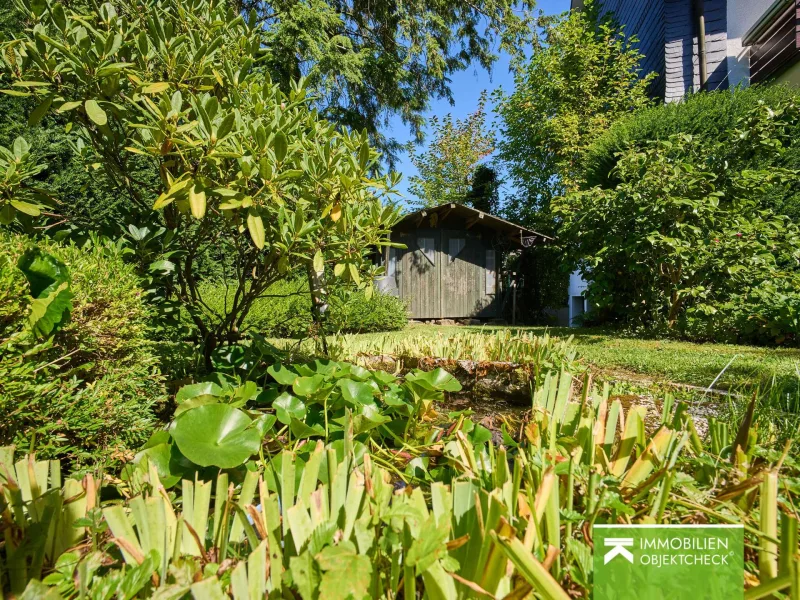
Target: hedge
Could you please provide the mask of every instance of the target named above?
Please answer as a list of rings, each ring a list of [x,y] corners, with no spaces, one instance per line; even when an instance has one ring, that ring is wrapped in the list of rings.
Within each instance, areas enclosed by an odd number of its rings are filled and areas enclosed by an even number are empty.
[[[737,121],[746,115],[762,101],[770,107],[788,99],[800,99],[800,89],[777,85],[740,88],[730,91],[719,91],[691,94],[679,103],[671,103],[640,110],[618,121],[604,134],[594,141],[584,155],[583,164],[586,189],[599,185],[605,188],[612,188],[619,182],[613,170],[618,160],[618,154],[630,146],[644,147],[649,140],[666,140],[672,134],[687,133],[708,139],[721,139],[736,127]],[[781,164],[759,165],[743,165],[750,168],[769,166],[783,166],[789,168],[800,168],[800,144],[795,144],[783,155]],[[800,123],[797,123],[795,139],[800,135]]]
[[[257,300],[245,318],[241,329],[242,333],[253,331],[269,337],[298,338],[307,336],[312,324],[310,298],[305,280],[280,281],[269,288],[266,296]],[[328,333],[362,333],[401,330],[407,323],[407,308],[401,299],[375,291],[369,300],[363,291],[331,295],[329,305],[326,315]],[[220,283],[204,285],[201,291],[204,300],[210,308],[219,313],[225,312],[225,288]]]
[[[41,459],[66,459],[75,468],[131,458],[132,452],[148,439],[156,423],[154,407],[167,399],[155,352],[149,339],[150,313],[132,266],[123,262],[121,254],[113,245],[92,245],[82,248],[0,232],[0,446],[14,444],[21,448],[33,449]],[[30,291],[26,279],[16,265],[21,254],[32,244],[67,264],[71,278],[72,310],[69,322],[47,340],[34,339],[26,327],[30,308]]]

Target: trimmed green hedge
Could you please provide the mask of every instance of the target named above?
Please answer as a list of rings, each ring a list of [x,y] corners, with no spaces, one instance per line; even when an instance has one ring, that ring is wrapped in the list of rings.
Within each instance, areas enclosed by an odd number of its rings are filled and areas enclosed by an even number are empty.
[[[21,448],[30,448],[31,440],[39,458],[65,458],[77,467],[126,459],[147,440],[156,423],[154,405],[167,399],[149,333],[150,314],[132,266],[124,262],[118,249],[111,245],[79,248],[0,232],[0,445],[14,444]],[[26,328],[30,306],[30,289],[25,278],[16,265],[18,258],[32,244],[68,265],[73,297],[70,321],[48,340],[35,340]]]
[[[303,280],[277,282],[266,291],[269,296],[257,300],[243,322],[242,332],[253,331],[269,337],[298,338],[307,336],[312,324],[310,299],[307,283]],[[362,333],[401,330],[407,323],[407,308],[400,299],[375,291],[369,300],[363,292],[355,292],[341,296],[335,295],[330,298],[327,314],[327,329],[329,333]],[[225,300],[225,288],[217,283],[204,286],[201,291],[204,301],[214,310],[220,313],[224,312]]]
[[[610,189],[620,182],[613,171],[617,163],[618,154],[631,145],[643,148],[649,140],[666,140],[671,134],[688,133],[708,139],[723,139],[727,133],[735,128],[738,120],[746,115],[762,101],[771,107],[791,98],[800,99],[800,89],[778,85],[741,88],[731,91],[719,91],[689,95],[681,102],[660,105],[638,111],[618,121],[592,144],[585,154],[583,164],[587,189],[598,185]],[[794,144],[784,153],[782,163],[769,165],[800,169],[800,144]],[[800,135],[800,122],[796,127],[796,140]],[[753,169],[765,165],[756,165],[748,165]]]

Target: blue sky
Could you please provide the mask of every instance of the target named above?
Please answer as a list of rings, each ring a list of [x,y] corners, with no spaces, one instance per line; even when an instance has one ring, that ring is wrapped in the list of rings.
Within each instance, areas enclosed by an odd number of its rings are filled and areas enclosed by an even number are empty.
[[[509,58],[506,54],[502,54],[490,73],[478,66],[455,74],[451,77],[451,89],[453,93],[454,105],[445,100],[439,100],[432,103],[429,111],[425,113],[425,117],[442,116],[451,113],[454,118],[461,118],[476,110],[480,95],[483,90],[491,91],[501,87],[509,93],[513,88],[513,77],[508,69]],[[407,200],[413,197],[407,192],[409,176],[416,174],[416,170],[411,163],[407,154],[403,152],[395,169],[404,176],[399,188]],[[569,9],[570,0],[538,0],[536,10],[540,10],[549,15],[561,13]],[[399,117],[395,117],[385,130],[386,134],[404,143],[413,138]],[[494,118],[494,113],[488,115],[487,121],[490,126]],[[492,108],[491,103],[488,108]]]

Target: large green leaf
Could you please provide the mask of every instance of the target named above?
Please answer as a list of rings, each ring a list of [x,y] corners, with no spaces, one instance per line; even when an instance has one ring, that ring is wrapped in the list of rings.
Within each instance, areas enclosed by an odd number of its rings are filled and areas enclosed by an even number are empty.
[[[69,275],[66,265],[50,254],[44,253],[37,247],[27,249],[18,262],[18,268],[22,271],[29,283],[33,299],[29,319],[29,323],[34,335],[42,337],[50,334],[67,320],[72,304],[73,295],[69,286]]]
[[[95,123],[100,126],[103,126],[107,124],[107,116],[104,110],[100,106],[97,101],[90,99],[85,102],[84,106],[88,117]]]
[[[355,381],[348,379],[340,379],[337,383],[341,390],[345,400],[354,404],[366,404],[372,402],[374,389],[373,387],[366,383]]]
[[[340,363],[340,369],[335,374],[336,378],[345,377],[359,381],[365,381],[372,378],[372,372],[371,372],[363,367],[350,363]]]
[[[298,376],[296,372],[276,362],[276,363],[268,368],[267,371],[275,380],[277,382],[282,385],[292,385]]]
[[[299,373],[304,376],[312,376],[318,374],[325,376],[330,376],[336,373],[341,367],[339,362],[323,359],[318,359],[312,362],[304,364],[296,364],[291,366]]]
[[[225,404],[211,404],[198,407],[188,411],[176,419],[171,434],[181,452],[188,459],[201,466],[214,466],[222,468],[231,468],[242,464],[251,456],[259,451],[262,437],[258,428],[245,412]]]
[[[35,336],[44,337],[50,335],[56,328],[66,322],[71,309],[73,295],[68,286],[67,282],[60,284],[58,288],[46,296],[34,299],[31,304],[31,311],[29,317],[29,323]]]
[[[206,395],[215,396],[221,396],[223,392],[222,388],[214,382],[202,382],[184,386],[179,389],[176,395],[175,400],[178,404],[191,399]]]
[[[184,474],[182,470],[174,470],[172,467],[176,465],[171,459],[171,441],[169,432],[165,430],[156,431],[135,456],[133,460],[133,464],[138,464],[145,460],[155,467],[163,485],[168,488],[176,484]]]
[[[292,417],[290,425],[290,429],[294,437],[298,439],[308,438],[316,436],[324,436],[325,432],[324,428],[318,424],[311,426],[308,425],[302,421]]]
[[[391,418],[382,414],[379,408],[373,404],[368,404],[363,407],[362,413],[353,414],[352,418],[354,435],[358,435],[369,430],[377,427],[385,423],[389,422]],[[344,419],[335,419],[344,426],[345,424]]]
[[[317,393],[321,388],[325,379],[323,375],[315,375],[311,377],[297,377],[292,386],[293,392],[298,396],[309,397]]]
[[[299,420],[303,419],[306,414],[306,406],[300,399],[288,393],[284,392],[273,401],[273,407],[276,411],[277,420],[286,425],[290,425],[292,417]]]
[[[54,256],[43,252],[37,247],[31,247],[25,251],[18,261],[17,266],[25,276],[31,288],[31,294],[34,298],[38,298],[49,293],[57,288],[61,283],[69,282],[69,274],[66,265]]]
[[[440,391],[455,392],[460,391],[462,387],[458,380],[451,374],[440,368],[433,369],[435,370],[425,372],[421,371],[414,371],[406,376],[406,381],[412,381],[417,384],[426,389],[434,391]]]

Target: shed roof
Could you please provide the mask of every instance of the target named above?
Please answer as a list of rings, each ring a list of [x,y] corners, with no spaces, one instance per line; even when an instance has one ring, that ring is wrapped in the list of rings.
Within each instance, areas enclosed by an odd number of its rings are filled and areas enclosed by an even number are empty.
[[[505,234],[508,240],[520,247],[528,247],[554,240],[553,238],[477,209],[456,203],[447,203],[435,207],[422,209],[406,215],[394,227],[402,229],[413,227],[419,227],[427,217],[436,215],[435,220],[437,224],[441,224],[449,217],[459,217],[467,222],[467,228],[477,225]]]

